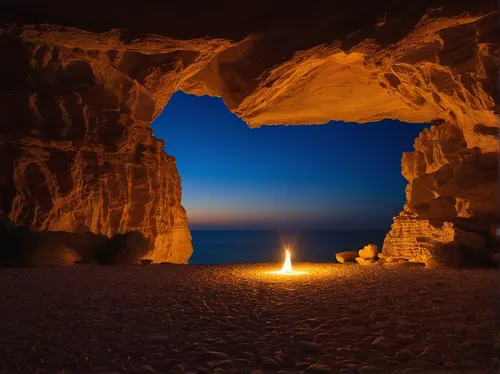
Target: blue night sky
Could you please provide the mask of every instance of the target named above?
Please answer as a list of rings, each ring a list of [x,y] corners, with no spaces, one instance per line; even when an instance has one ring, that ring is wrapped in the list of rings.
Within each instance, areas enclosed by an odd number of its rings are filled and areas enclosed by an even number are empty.
[[[166,141],[165,151],[176,158],[183,189],[183,205],[187,209],[190,229],[387,229],[404,205],[406,180],[401,176],[401,152],[413,150],[414,140],[425,126],[386,120],[376,123],[359,125],[353,123],[333,122],[319,126],[268,126],[252,129],[228,110],[221,98],[191,96],[178,91],[152,125],[156,136]]]

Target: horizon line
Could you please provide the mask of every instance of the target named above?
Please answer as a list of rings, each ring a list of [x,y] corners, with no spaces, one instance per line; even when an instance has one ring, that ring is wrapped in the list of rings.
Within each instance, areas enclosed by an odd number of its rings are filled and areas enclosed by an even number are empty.
[[[189,228],[190,231],[390,231],[390,227],[386,228],[219,228],[215,227],[213,228]]]

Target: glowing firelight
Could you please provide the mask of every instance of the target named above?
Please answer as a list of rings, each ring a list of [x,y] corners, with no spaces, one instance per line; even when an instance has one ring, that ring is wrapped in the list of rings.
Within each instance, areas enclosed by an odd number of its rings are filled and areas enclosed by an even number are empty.
[[[292,267],[291,261],[291,257],[289,249],[286,249],[286,256],[284,264],[281,270],[282,272],[289,273],[293,272]]]
[[[308,272],[300,271],[295,271],[292,269],[291,254],[289,249],[285,247],[286,255],[283,267],[279,270],[267,272],[271,274],[288,275],[296,275],[305,274]]]

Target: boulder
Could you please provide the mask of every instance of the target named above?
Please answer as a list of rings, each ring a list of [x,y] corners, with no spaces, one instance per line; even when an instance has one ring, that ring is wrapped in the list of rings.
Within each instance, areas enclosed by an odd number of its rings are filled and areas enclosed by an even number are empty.
[[[336,254],[336,259],[339,263],[343,263],[353,261],[358,257],[358,252],[352,251],[345,251]]]
[[[427,257],[424,262],[425,263],[425,267],[431,269],[436,269],[441,268],[441,264],[438,261],[438,260],[432,257]]]
[[[366,259],[372,259],[376,257],[378,252],[378,247],[374,244],[369,244],[359,251],[359,257]]]
[[[361,257],[356,257],[355,259],[358,264],[365,266],[373,265],[377,264],[377,261],[374,259],[365,259]]]

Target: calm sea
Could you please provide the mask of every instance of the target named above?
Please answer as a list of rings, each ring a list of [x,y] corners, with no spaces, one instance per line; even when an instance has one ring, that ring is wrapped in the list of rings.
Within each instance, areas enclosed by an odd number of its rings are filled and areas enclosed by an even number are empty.
[[[290,246],[292,253],[292,261],[319,262],[336,262],[335,254],[342,251],[358,250],[370,243],[377,244],[380,249],[387,231],[296,231],[292,232],[272,231],[209,230],[191,230],[194,252],[189,261],[190,264],[220,264],[253,262],[279,262],[283,260],[284,246]]]

